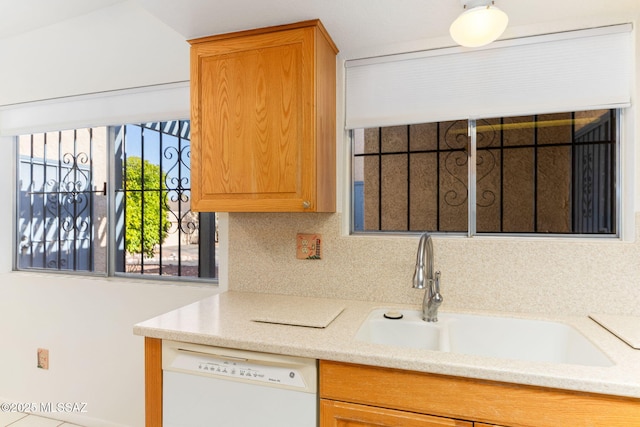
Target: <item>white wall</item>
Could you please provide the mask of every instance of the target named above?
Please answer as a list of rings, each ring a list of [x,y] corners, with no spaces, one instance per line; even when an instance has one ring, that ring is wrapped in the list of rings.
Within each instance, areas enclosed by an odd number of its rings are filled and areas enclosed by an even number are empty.
[[[106,8],[13,37],[0,39],[0,55],[3,65],[0,69],[0,105],[5,105],[31,101],[188,80],[189,76],[189,45],[181,36],[151,15],[133,1],[129,0]]]
[[[13,207],[6,201],[14,200],[14,162],[12,138],[3,136],[0,140],[4,155],[0,157],[0,174],[5,185],[0,186],[0,219],[5,226],[0,247],[0,402],[87,402],[85,414],[50,414],[58,418],[89,426],[144,426],[144,338],[133,335],[132,327],[136,323],[217,292],[219,288],[127,280],[11,272]],[[188,80],[189,45],[176,33],[131,2],[122,2],[98,12],[74,18],[66,22],[0,41],[0,56],[4,65],[0,69],[0,105]],[[125,109],[112,107],[107,101],[120,97],[120,93],[108,93],[99,97],[108,108],[99,111],[88,108],[84,98],[57,100],[63,111],[52,115],[50,101],[14,107],[0,111],[0,134],[7,135],[26,130],[31,122],[53,129],[67,128],[83,118],[85,125],[100,125],[107,115],[113,121],[126,113],[133,121],[143,107],[135,100],[146,93],[138,90]],[[188,98],[183,85],[165,85],[163,89],[175,103],[177,109],[163,113],[188,115]],[[36,353],[39,346],[50,350],[50,370],[36,368]]]
[[[144,338],[132,334],[132,325],[177,307],[199,300],[215,292],[214,288],[185,287],[119,280],[93,279],[67,276],[1,273],[0,280],[0,332],[2,339],[0,362],[0,402],[87,402],[87,414],[41,414],[87,426],[144,426]],[[36,367],[36,352],[39,347],[49,349],[50,368],[46,371]]]

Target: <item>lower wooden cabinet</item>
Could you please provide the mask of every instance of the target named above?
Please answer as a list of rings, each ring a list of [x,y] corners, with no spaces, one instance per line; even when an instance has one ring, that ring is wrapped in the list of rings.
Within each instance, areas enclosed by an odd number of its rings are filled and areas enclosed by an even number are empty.
[[[327,400],[322,399],[320,403],[320,426],[323,427],[473,427],[473,423],[464,421],[387,409]]]
[[[640,427],[640,399],[628,398],[481,380],[327,361],[320,360],[320,377],[321,427],[410,426],[526,427]]]

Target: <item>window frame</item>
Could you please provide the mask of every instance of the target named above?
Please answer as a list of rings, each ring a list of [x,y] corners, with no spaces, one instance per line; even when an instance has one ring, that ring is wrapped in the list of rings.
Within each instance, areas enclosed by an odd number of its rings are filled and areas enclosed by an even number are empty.
[[[634,223],[626,218],[628,207],[623,198],[628,182],[634,178],[624,171],[629,169],[628,163],[623,162],[623,152],[629,149],[625,130],[633,125],[625,120],[625,112],[631,108],[624,108],[602,107],[614,111],[615,116],[615,126],[613,130],[616,139],[615,154],[615,184],[615,233],[602,234],[592,233],[534,233],[494,232],[478,232],[476,227],[477,219],[477,170],[476,166],[477,158],[477,122],[481,120],[489,120],[493,117],[459,119],[467,121],[470,152],[468,164],[468,223],[466,232],[442,231],[425,231],[430,234],[438,236],[477,238],[491,238],[558,239],[567,240],[574,239],[582,241],[589,239],[600,240],[629,240],[629,228],[633,229]],[[348,166],[345,174],[348,178],[348,188],[345,206],[349,206],[347,218],[344,222],[346,234],[354,236],[400,236],[413,235],[425,232],[413,230],[401,231],[367,230],[360,231],[355,229],[356,204],[355,187],[355,132],[360,129],[346,129]],[[507,114],[501,117],[512,117]]]
[[[58,274],[67,274],[83,276],[111,277],[185,283],[199,283],[205,285],[219,285],[220,274],[216,277],[179,276],[175,275],[167,276],[121,271],[117,271],[117,241],[118,237],[117,224],[116,202],[118,175],[116,153],[117,143],[114,130],[119,126],[132,125],[141,127],[145,124],[156,122],[147,122],[142,124],[134,123],[95,127],[104,127],[106,135],[105,153],[95,153],[105,158],[105,167],[107,171],[105,178],[109,184],[105,188],[107,225],[105,254],[106,258],[106,267],[104,271],[70,269],[39,267],[20,267],[18,252],[21,246],[19,225],[20,219],[18,199],[20,192],[18,187],[19,183],[18,174],[14,174],[16,180],[13,185],[15,194],[13,238],[13,255],[12,270],[23,272],[40,272]],[[199,265],[203,261],[208,265],[217,258],[220,265],[220,256],[214,252],[202,250],[202,240],[198,245],[199,256],[198,261]],[[13,140],[14,166],[18,171],[25,156],[20,154],[19,145],[20,137],[16,136]],[[53,131],[51,132],[36,132],[29,134],[33,142],[33,135],[44,133],[58,134],[59,141],[62,131]],[[93,127],[88,127],[90,138],[89,144],[93,145]],[[76,133],[80,127],[63,131]],[[90,158],[88,164],[93,165],[94,158]],[[91,228],[97,226],[91,218]],[[96,237],[95,233],[91,232],[92,241]],[[93,269],[94,260],[92,256],[90,263]],[[175,121],[185,121],[190,119],[175,119]],[[92,181],[90,184],[95,187],[97,183]],[[210,226],[210,224],[205,224],[205,229]],[[40,159],[35,159],[37,164]]]

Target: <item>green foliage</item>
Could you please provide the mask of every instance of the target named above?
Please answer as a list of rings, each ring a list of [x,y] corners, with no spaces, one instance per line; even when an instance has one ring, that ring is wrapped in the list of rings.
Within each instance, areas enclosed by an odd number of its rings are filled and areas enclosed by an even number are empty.
[[[145,160],[143,164],[141,157],[128,157],[126,163],[126,172],[125,187],[126,191],[125,240],[125,250],[129,253],[140,253],[152,258],[155,246],[161,244],[166,238],[170,225],[167,215],[168,211],[166,186],[165,182],[166,174],[161,172],[160,167]]]

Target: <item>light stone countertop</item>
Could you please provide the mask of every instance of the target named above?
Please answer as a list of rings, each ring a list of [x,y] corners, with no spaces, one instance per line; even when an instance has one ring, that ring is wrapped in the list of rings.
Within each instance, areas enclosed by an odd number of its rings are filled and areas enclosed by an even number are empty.
[[[215,295],[140,323],[134,326],[134,334],[161,339],[279,354],[410,370],[438,374],[631,397],[640,398],[640,350],[635,350],[588,317],[551,316],[485,312],[480,314],[493,315],[510,315],[515,317],[566,322],[576,328],[606,353],[614,363],[610,368],[512,360],[373,344],[356,340],[354,336],[372,309],[380,308],[416,309],[416,306],[345,300],[340,300],[230,291]],[[325,328],[304,327],[253,321],[257,317],[263,317],[272,308],[277,311],[275,318],[286,318],[285,312],[290,309],[293,320],[306,311],[314,318],[333,317],[337,311],[341,313]]]
[[[590,317],[612,333],[635,349],[640,351],[640,317],[632,316],[611,315],[603,314],[591,314]]]

